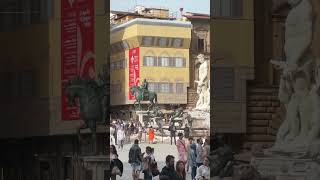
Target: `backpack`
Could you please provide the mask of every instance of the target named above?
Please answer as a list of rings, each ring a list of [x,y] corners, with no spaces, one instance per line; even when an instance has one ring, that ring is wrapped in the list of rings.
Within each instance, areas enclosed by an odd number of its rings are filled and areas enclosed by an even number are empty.
[[[153,177],[157,176],[161,173],[160,172],[158,169],[157,163],[158,162],[154,161],[150,164],[150,169]]]

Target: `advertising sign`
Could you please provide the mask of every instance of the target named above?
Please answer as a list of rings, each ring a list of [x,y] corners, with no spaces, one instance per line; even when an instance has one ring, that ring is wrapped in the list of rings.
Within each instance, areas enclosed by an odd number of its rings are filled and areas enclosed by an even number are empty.
[[[139,57],[139,48],[134,48],[129,50],[129,89],[134,86],[139,86],[140,84],[139,74],[140,70]],[[129,100],[135,100],[135,98],[131,93],[129,90]]]
[[[95,71],[94,42],[94,0],[61,0],[61,89],[62,87],[61,94],[62,120],[79,120],[79,110],[78,105],[71,107],[67,105],[67,98],[65,93],[63,89],[66,83],[71,79],[77,76],[83,77],[88,76],[94,79]]]

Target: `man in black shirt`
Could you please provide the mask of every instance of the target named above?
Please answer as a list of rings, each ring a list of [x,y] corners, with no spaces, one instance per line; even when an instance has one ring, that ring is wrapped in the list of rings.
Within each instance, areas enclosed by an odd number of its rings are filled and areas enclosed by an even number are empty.
[[[174,137],[174,142],[176,146],[176,127],[175,127],[173,122],[171,122],[169,128],[171,141],[171,145],[172,145],[172,141]]]
[[[180,178],[177,175],[177,174],[174,167],[175,159],[174,161],[174,156],[170,155],[169,154],[166,158],[166,166],[164,167],[163,168],[159,176],[161,178],[159,179],[164,179],[164,178],[166,179],[173,180],[177,180]]]

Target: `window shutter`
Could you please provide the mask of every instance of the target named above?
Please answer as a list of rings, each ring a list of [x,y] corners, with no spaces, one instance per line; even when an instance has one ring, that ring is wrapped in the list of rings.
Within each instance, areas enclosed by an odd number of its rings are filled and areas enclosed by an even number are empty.
[[[210,13],[214,15],[212,16],[218,17],[216,16],[220,16],[221,13],[220,12],[221,5],[220,2],[222,0],[214,0],[213,3],[213,12]]]
[[[166,38],[167,43],[167,47],[170,46],[170,39],[168,38]]]
[[[181,42],[180,47],[183,47],[184,41],[184,39],[181,39]]]
[[[158,66],[162,66],[161,59],[160,55],[157,59],[158,59]]]
[[[176,65],[176,58],[174,57],[171,58],[172,63],[172,67],[175,67]]]
[[[147,57],[145,55],[143,58],[143,65],[146,66],[147,66]]]
[[[158,56],[153,56],[154,64],[154,66],[158,66],[157,57]]]
[[[183,67],[186,67],[186,58],[183,58]]]
[[[173,83],[169,83],[169,93],[173,93]]]

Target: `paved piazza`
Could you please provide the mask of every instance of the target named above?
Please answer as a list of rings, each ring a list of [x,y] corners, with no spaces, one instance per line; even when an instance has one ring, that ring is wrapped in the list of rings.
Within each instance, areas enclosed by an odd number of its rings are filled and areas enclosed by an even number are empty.
[[[155,157],[158,164],[158,167],[160,171],[165,165],[165,159],[167,155],[173,155],[175,158],[176,156],[175,161],[179,160],[178,159],[178,154],[177,149],[175,145],[170,145],[169,139],[165,138],[163,144],[161,137],[156,137],[156,143],[154,144],[148,144],[144,142],[144,136],[143,136],[141,145],[140,143],[139,145],[143,153],[148,145],[154,148]],[[129,163],[128,164],[128,159],[129,149],[131,148],[132,144],[133,143],[129,144],[125,144],[123,150],[118,150],[119,158],[123,163],[124,167],[124,171],[122,177],[117,176],[117,179],[124,180],[128,180],[132,179],[132,169]],[[187,180],[191,180],[191,177],[190,172],[187,172]],[[160,176],[158,176],[153,178],[153,179],[158,180]],[[143,174],[141,173],[139,178],[143,179]],[[131,141],[133,141],[133,138],[131,138]]]

